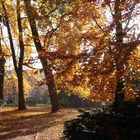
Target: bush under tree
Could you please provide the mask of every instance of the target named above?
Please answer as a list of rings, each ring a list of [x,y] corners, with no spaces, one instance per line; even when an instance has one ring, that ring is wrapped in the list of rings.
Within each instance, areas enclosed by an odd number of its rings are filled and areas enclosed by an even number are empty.
[[[134,101],[128,101],[124,103],[124,107],[120,110],[115,110],[114,106],[110,106],[107,108],[95,111],[92,110],[87,112],[85,111],[80,111],[80,115],[76,118],[72,120],[65,122],[64,131],[64,139],[73,140],[139,140],[140,138],[140,99],[138,99]]]

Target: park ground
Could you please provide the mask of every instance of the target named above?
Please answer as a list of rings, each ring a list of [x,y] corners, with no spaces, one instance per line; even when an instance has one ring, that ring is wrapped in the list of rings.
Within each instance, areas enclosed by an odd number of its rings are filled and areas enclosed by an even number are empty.
[[[50,108],[32,107],[31,107],[24,111],[19,111],[15,109],[17,108],[11,107],[12,108],[8,107],[3,108],[1,113],[0,116],[0,140],[61,140],[62,135],[63,127],[64,122],[73,118],[78,115],[78,113],[77,109],[69,108],[64,108],[60,111],[56,113],[50,113]]]

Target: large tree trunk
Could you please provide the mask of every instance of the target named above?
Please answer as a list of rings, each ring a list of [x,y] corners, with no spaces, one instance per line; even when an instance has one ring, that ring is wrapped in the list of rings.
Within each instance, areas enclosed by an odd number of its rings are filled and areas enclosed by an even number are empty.
[[[49,94],[51,102],[52,108],[52,112],[55,112],[59,110],[60,108],[60,104],[58,99],[56,85],[55,84],[54,77],[50,68],[50,66],[49,68],[46,64],[47,62],[42,61],[43,68],[47,68],[45,69],[44,70],[45,76],[47,83]]]
[[[40,57],[40,59],[42,63],[43,68],[46,80],[46,83],[48,87],[48,90],[50,98],[52,109],[51,108],[52,112],[57,112],[60,108],[60,104],[58,99],[57,90],[55,83],[54,77],[51,69],[49,65],[48,64],[47,60],[44,60],[44,58]]]
[[[23,81],[23,76],[22,71],[18,71],[17,78],[18,76],[18,89],[19,95],[18,106],[18,110],[22,110],[26,109],[25,102],[24,94]]]
[[[38,31],[36,26],[36,22],[33,16],[32,15],[32,9],[31,5],[30,0],[24,0],[26,11],[28,18],[31,29],[32,34],[35,46],[42,64],[46,80],[46,85],[47,83],[50,98],[52,107],[52,112],[55,112],[59,110],[60,109],[60,105],[57,95],[57,91],[54,78],[52,71],[49,65],[48,64],[48,60],[46,59],[42,56],[43,50],[43,46],[41,44],[41,40],[40,42]]]
[[[121,46],[116,46],[116,57],[115,61],[116,65],[116,82],[117,82],[115,94],[115,99],[114,104],[116,108],[117,109],[121,109],[123,107],[124,97],[124,83],[123,79],[124,73],[123,75],[124,71],[124,66],[122,62],[121,64],[121,56],[119,56],[123,50],[124,49],[119,47]],[[121,2],[120,0],[116,0],[115,3],[115,8],[114,6],[115,14],[114,19],[116,26],[116,42],[121,43],[123,43],[124,33],[123,34],[122,21],[121,6]]]
[[[19,41],[20,53],[18,67],[17,75],[18,79],[18,84],[19,100],[19,104],[18,109],[21,110],[26,109],[25,103],[24,92],[23,76],[23,69],[24,53],[24,43],[23,38],[22,25],[21,21],[20,8],[20,0],[17,0],[17,20],[19,35]]]

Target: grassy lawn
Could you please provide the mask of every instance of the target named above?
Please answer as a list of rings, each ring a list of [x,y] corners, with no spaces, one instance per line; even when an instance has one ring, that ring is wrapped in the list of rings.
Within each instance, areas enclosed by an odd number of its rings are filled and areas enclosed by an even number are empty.
[[[63,127],[63,123],[67,120],[71,119],[77,115],[78,113],[79,112],[75,109],[71,108],[64,108],[60,111],[56,113],[51,114],[50,112],[50,108],[32,107],[31,107],[24,111],[19,111],[12,107],[13,108],[5,108],[7,107],[3,108],[0,118],[0,140],[9,140],[7,139],[17,140],[59,140],[62,135]]]

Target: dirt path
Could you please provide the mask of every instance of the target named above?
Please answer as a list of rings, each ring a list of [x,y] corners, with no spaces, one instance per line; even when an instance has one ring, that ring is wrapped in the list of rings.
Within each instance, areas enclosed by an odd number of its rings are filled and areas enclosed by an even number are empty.
[[[59,140],[61,136],[62,138],[63,125],[65,121],[74,118],[78,113],[79,112],[75,109],[67,109],[65,108],[60,111],[56,113],[50,114],[50,109],[48,108],[29,108],[28,110],[24,111],[18,111],[14,109],[16,108],[4,108],[2,113],[0,117],[0,140]]]

